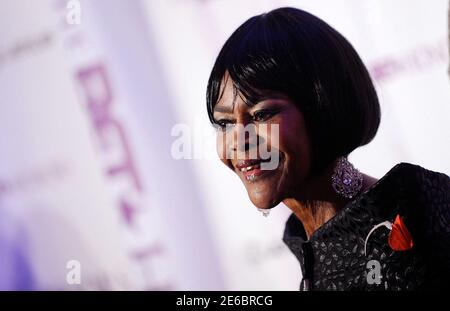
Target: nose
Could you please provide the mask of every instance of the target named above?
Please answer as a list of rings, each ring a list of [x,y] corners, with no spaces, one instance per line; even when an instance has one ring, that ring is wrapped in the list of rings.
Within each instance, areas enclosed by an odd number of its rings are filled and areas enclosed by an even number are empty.
[[[257,147],[258,141],[257,130],[256,126],[252,123],[246,123],[248,124],[241,123],[237,123],[234,127],[232,132],[230,135],[231,143],[230,141],[231,151],[238,153],[246,153],[253,148]]]

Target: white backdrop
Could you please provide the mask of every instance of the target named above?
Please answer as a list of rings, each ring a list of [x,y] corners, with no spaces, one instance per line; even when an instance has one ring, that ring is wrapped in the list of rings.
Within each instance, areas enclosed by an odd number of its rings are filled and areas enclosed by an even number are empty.
[[[354,152],[350,158],[363,172],[380,177],[398,162],[407,161],[450,174],[449,124],[450,102],[447,37],[447,1],[365,0],[330,1],[142,0],[129,1],[113,0],[81,1],[82,14],[81,25],[65,24],[66,0],[1,0],[0,9],[0,289],[170,289],[297,290],[301,275],[298,263],[281,242],[284,222],[290,211],[282,205],[273,210],[269,218],[262,217],[251,204],[242,185],[214,155],[214,133],[208,123],[205,106],[206,81],[218,51],[231,32],[249,17],[280,6],[294,6],[305,9],[327,21],[351,41],[369,68],[377,86],[382,106],[382,124],[373,143]],[[172,130],[178,123],[190,127],[193,145],[192,159],[175,160],[170,152],[176,136]],[[81,285],[68,285],[66,262],[75,259],[81,263]]]

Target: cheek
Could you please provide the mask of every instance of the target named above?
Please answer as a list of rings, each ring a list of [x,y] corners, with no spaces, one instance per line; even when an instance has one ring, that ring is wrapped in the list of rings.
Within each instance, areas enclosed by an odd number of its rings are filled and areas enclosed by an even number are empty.
[[[259,141],[259,144],[263,144],[268,146],[269,147],[277,148],[276,147],[278,143],[279,135],[279,125],[277,124],[267,124],[269,125],[263,124],[265,125],[259,125],[257,128],[257,137]]]
[[[216,135],[216,151],[220,159],[222,160],[224,159],[226,154],[225,153],[226,148],[225,143],[223,136],[225,136],[221,133],[219,131]]]
[[[258,144],[258,149],[259,155],[262,159],[266,159],[270,158],[277,161],[279,158],[281,149],[280,148],[280,127],[278,123],[274,123],[268,124],[258,126],[257,133]],[[274,165],[278,167],[278,164]]]
[[[295,171],[297,176],[302,177],[306,176],[309,170],[311,159],[310,143],[301,115],[294,119],[287,122],[280,123],[279,132],[280,132],[278,144],[282,153],[286,156],[289,168],[285,168],[290,170]]]
[[[229,166],[229,164],[227,158],[227,147],[226,138],[225,134],[221,132],[217,132],[216,137],[216,150],[217,154],[222,162],[226,165]]]

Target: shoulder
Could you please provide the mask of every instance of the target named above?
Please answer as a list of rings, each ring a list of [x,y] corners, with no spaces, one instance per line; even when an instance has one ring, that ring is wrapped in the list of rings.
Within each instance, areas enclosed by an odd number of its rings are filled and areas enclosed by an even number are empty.
[[[399,193],[399,199],[402,199],[404,203],[408,204],[417,215],[432,217],[438,217],[443,214],[449,214],[445,217],[450,221],[450,177],[443,173],[433,171],[414,164],[406,163],[400,163],[393,168],[393,173]]]
[[[436,209],[447,214],[450,210],[450,177],[443,173],[433,171],[414,164],[406,163],[400,163],[395,166],[386,174],[386,179],[390,181],[385,183],[396,189],[394,191],[401,203],[408,206],[409,213],[414,212],[416,216],[435,213]]]
[[[450,187],[450,177],[443,173],[430,170],[415,164],[401,162],[390,169],[382,179],[387,178],[391,178],[402,179],[403,182],[407,182],[410,186],[415,185],[422,185],[426,187],[433,186]]]
[[[403,177],[405,182],[406,182],[411,186],[421,187],[425,190],[429,190],[435,188],[442,188],[442,190],[450,190],[450,177],[443,173],[433,171],[414,164],[402,162],[396,165],[392,170],[396,171],[397,174]]]
[[[450,177],[443,173],[433,171],[420,166],[407,163],[400,163],[397,173],[400,179],[400,189],[398,198],[400,213],[405,219],[407,226],[410,230],[416,245],[427,253],[433,260],[434,263],[441,263],[446,269],[450,269]]]
[[[377,183],[376,187],[380,195],[384,195],[388,193],[408,198],[413,201],[420,201],[423,205],[432,204],[437,205],[445,203],[449,205],[450,195],[450,177],[443,173],[433,171],[411,163],[402,162],[396,165],[387,172]]]

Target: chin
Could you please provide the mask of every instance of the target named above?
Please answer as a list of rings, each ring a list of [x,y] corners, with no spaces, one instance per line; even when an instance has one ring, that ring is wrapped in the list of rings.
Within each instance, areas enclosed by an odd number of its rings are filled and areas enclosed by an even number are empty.
[[[255,207],[262,209],[269,209],[274,207],[279,204],[282,200],[282,194],[276,189],[280,189],[279,185],[279,180],[275,175],[271,178],[264,178],[260,180],[253,182],[248,182],[244,181],[244,185],[246,189],[249,198]]]
[[[249,193],[248,194],[250,199],[254,206],[261,209],[270,209],[274,207],[280,203],[282,201],[276,199],[272,197],[267,197],[263,195],[256,194],[256,195]]]

